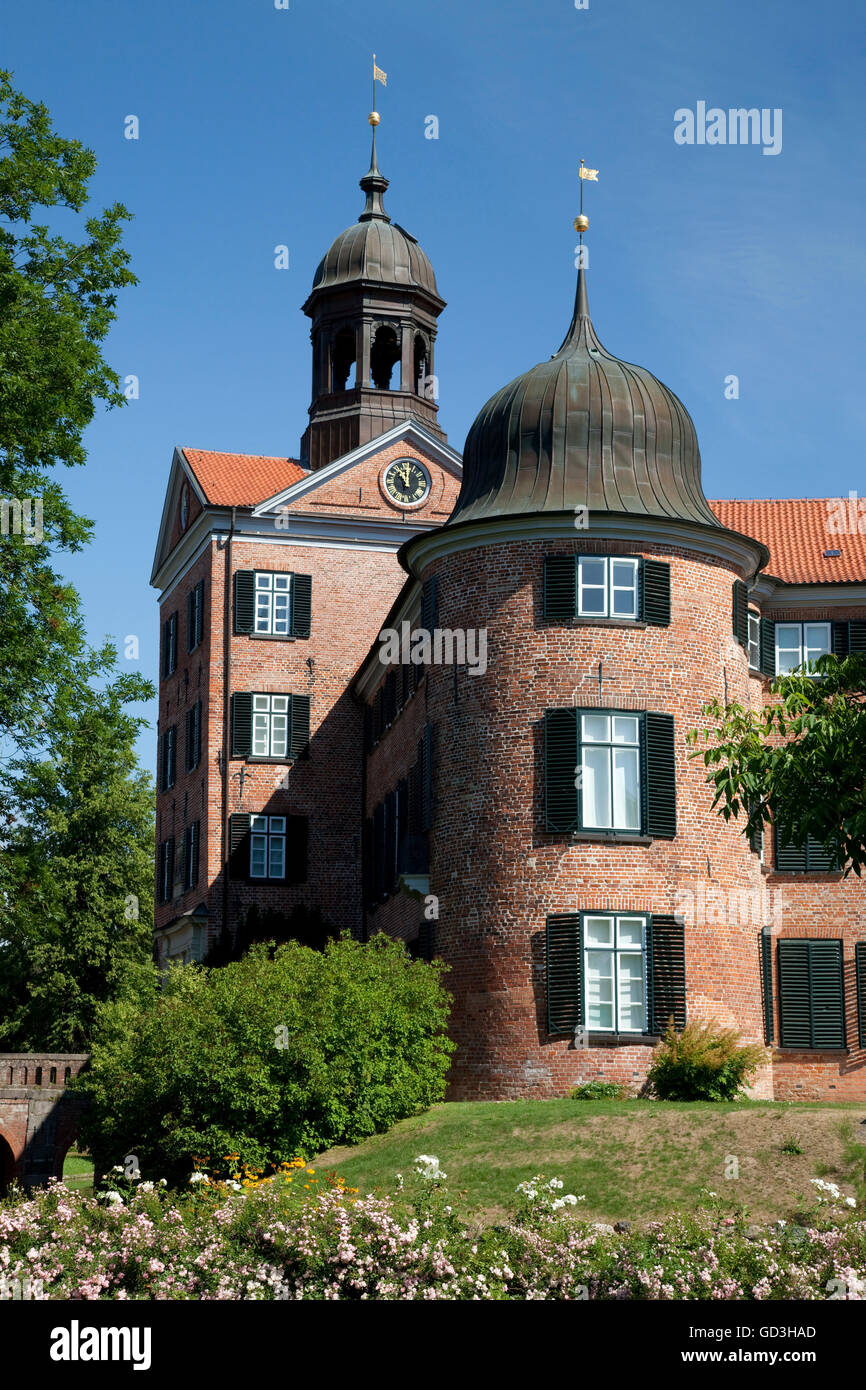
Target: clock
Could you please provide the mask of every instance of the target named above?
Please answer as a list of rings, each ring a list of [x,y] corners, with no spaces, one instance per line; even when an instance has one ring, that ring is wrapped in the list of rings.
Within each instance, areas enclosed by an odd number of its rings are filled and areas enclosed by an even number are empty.
[[[431,477],[425,466],[416,459],[410,457],[392,461],[383,470],[380,476],[380,485],[384,494],[389,501],[402,508],[413,508],[422,505],[428,498],[431,488]]]

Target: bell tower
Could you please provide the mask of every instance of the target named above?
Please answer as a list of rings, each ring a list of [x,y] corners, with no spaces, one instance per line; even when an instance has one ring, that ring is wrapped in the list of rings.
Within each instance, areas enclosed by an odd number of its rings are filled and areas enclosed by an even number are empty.
[[[444,440],[446,436],[438,424],[438,383],[435,371],[435,343],[438,317],[446,303],[438,294],[432,265],[414,237],[389,218],[382,199],[390,183],[378,169],[375,134],[380,117],[374,110],[369,118],[373,133],[370,169],[359,182],[367,201],[358,221],[340,234],[317,267],[311,292],[302,309],[312,319],[312,402],[309,410],[310,422],[301,440],[301,463],[315,471],[408,418],[416,418]]]

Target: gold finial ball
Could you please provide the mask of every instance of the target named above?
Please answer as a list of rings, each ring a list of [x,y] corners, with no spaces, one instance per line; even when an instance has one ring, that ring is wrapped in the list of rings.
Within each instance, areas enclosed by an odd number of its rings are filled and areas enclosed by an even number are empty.
[[[589,220],[587,216],[581,213],[574,221],[574,229],[581,234],[587,230],[589,226]]]
[[[379,124],[381,119],[379,113],[375,111],[370,113],[368,119],[370,125],[374,127]]]

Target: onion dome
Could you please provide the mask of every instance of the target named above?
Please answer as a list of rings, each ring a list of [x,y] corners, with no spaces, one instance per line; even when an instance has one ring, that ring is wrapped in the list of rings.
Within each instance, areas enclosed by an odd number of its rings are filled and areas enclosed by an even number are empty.
[[[439,299],[432,265],[414,237],[390,219],[384,208],[383,196],[390,183],[378,169],[374,128],[370,170],[359,182],[366,195],[366,205],[357,222],[342,232],[334,241],[315,272],[312,292],[358,281],[371,281],[391,285],[416,287]]]
[[[593,513],[633,514],[671,518],[720,528],[703,493],[699,447],[693,421],[677,396],[646,369],[624,362],[607,351],[599,341],[589,314],[584,268],[579,270],[573,322],[561,347],[551,359],[530,369],[497,392],[482,409],[469,431],[463,455],[463,477],[460,495],[448,524],[520,514],[571,511],[580,506],[588,508],[591,526]]]

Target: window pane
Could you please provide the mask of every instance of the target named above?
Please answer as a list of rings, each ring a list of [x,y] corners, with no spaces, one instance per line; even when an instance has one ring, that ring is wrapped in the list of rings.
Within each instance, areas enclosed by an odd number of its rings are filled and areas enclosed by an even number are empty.
[[[587,742],[608,742],[610,738],[610,720],[608,716],[600,715],[583,715],[582,720],[582,741]]]
[[[596,747],[588,746],[583,751],[582,804],[582,825],[588,828],[611,828],[610,750],[606,747]]]
[[[811,662],[818,660],[820,656],[829,654],[831,650],[830,625],[825,623],[804,625],[804,660]]]
[[[255,625],[255,631],[266,633],[270,630],[271,595],[266,592],[256,592],[256,598]]]
[[[641,1032],[644,1027],[644,958],[642,953],[633,953],[619,952],[618,959],[619,1028],[625,1031]]]
[[[271,707],[274,712],[286,712],[288,708],[288,696],[274,696],[270,697]]]
[[[273,633],[278,634],[287,634],[289,622],[289,597],[287,593],[276,593],[273,599]]]
[[[776,635],[777,659],[776,665],[778,674],[786,673],[791,671],[801,664],[801,624],[776,624]]]
[[[281,836],[270,836],[270,853],[269,874],[270,878],[283,878],[285,874],[285,838]]]
[[[251,815],[251,831],[256,832],[266,832],[268,819],[265,815]]]
[[[271,755],[275,757],[285,757],[287,753],[288,741],[288,720],[286,715],[274,714],[271,721]]]
[[[250,871],[251,877],[266,877],[266,857],[267,837],[263,835],[252,835],[251,840],[251,862]]]
[[[253,709],[259,711],[267,711],[270,706],[270,697],[267,695],[253,695]]]
[[[643,930],[644,924],[642,918],[619,918],[617,922],[617,938],[619,947],[635,947],[643,949]]]
[[[585,615],[605,616],[607,612],[607,561],[602,558],[580,558],[579,563],[578,576],[579,580],[578,613]]]
[[[275,590],[288,590],[290,582],[290,576],[286,574],[278,574],[273,576],[274,586]]]
[[[275,816],[270,818],[270,830],[272,834],[277,834],[284,835],[286,828],[286,821],[285,817],[277,817]]]
[[[613,767],[614,811],[613,824],[615,828],[638,830],[640,825],[639,806],[639,786],[638,749],[613,749]]]
[[[612,613],[618,616],[635,617],[637,613],[637,565],[635,561],[611,561]]]
[[[255,576],[255,585],[256,589],[270,590],[272,584],[273,576],[269,573],[265,572],[257,572]]]
[[[584,918],[584,938],[586,946],[613,946],[613,921],[612,917],[588,916]]]
[[[267,757],[269,752],[269,718],[267,714],[255,713],[253,723],[253,756]]]
[[[586,968],[586,1026],[592,1029],[602,1029],[611,1030],[613,1026],[613,953],[608,951],[589,950],[585,952]]]
[[[639,741],[639,723],[638,718],[615,716],[612,721],[612,742],[619,744],[628,744],[637,745]]]

